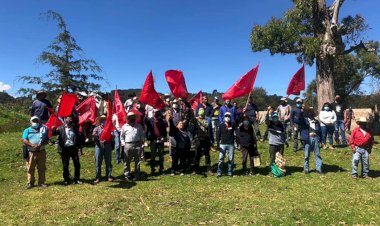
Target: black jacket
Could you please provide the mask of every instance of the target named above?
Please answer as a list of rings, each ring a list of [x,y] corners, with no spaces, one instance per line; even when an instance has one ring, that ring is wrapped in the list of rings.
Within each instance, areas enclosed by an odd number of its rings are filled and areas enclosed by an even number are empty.
[[[65,147],[64,145],[67,140],[65,129],[65,125],[61,125],[56,129],[52,131],[53,136],[54,135],[58,135],[58,145],[61,150]],[[79,131],[73,127],[73,130],[75,134],[73,139],[74,145],[77,148],[82,148],[82,140]]]
[[[254,133],[253,128],[252,126],[248,126],[248,130],[247,128],[246,130],[242,124],[237,131],[237,139],[240,146],[245,147],[251,147],[256,146],[256,141]]]
[[[217,144],[226,144],[233,145],[234,143],[234,135],[235,127],[233,126],[229,126],[228,129],[225,123],[223,123],[222,125],[221,123],[219,130],[218,129],[217,140]]]

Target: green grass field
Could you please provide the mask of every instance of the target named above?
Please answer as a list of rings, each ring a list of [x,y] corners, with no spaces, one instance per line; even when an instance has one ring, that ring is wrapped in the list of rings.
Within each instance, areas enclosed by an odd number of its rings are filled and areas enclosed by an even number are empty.
[[[145,178],[141,181],[126,183],[122,177],[123,166],[113,164],[113,174],[117,179],[113,182],[103,182],[97,185],[91,185],[95,175],[94,148],[84,148],[84,155],[81,159],[83,185],[62,186],[61,161],[53,145],[47,148],[47,180],[48,188],[40,188],[26,189],[26,167],[21,155],[21,131],[0,134],[0,225],[172,225],[311,225],[380,224],[380,182],[379,147],[376,145],[371,156],[371,175],[376,178],[372,180],[359,179],[354,181],[350,176],[351,164],[351,151],[345,147],[332,151],[321,151],[326,176],[320,176],[314,172],[308,175],[303,174],[303,152],[293,153],[289,147],[285,152],[285,156],[289,175],[283,178],[270,178],[268,164],[269,160],[267,143],[259,142],[259,149],[262,155],[262,166],[258,168],[258,175],[251,177],[238,176],[241,172],[241,152],[235,152],[236,176],[219,178],[199,175],[172,176],[168,174],[161,176],[149,176],[150,169],[146,161],[142,168]],[[212,151],[212,165],[217,164],[217,153]],[[171,165],[166,154],[165,168],[168,169]],[[315,169],[315,160],[311,159],[311,169]],[[73,174],[72,163],[70,167]]]

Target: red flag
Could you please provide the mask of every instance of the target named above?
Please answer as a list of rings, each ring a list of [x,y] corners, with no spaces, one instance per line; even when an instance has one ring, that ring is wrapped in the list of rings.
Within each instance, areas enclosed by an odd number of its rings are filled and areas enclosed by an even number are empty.
[[[116,89],[114,95],[113,109],[113,113],[117,115],[119,126],[121,127],[125,124],[126,120],[126,115],[127,115],[123,104],[118,93],[117,88]]]
[[[60,117],[66,117],[71,115],[75,104],[78,100],[78,98],[77,94],[73,94],[63,93],[61,97],[61,99],[58,110],[57,116]]]
[[[179,70],[169,70],[165,72],[165,77],[167,81],[171,91],[176,98],[180,98],[185,99],[189,96],[186,85],[184,75],[183,77],[183,72]]]
[[[190,104],[192,109],[195,111],[197,107],[201,102],[202,104],[202,91],[199,91],[197,94],[192,97],[189,101]]]
[[[304,65],[302,65],[302,67],[295,73],[290,82],[287,89],[287,94],[288,96],[293,94],[294,95],[300,95],[300,91],[303,90],[305,90],[305,74]]]
[[[113,112],[112,111],[112,104],[110,100],[108,100],[107,109],[107,115],[105,124],[102,132],[100,138],[101,141],[111,141],[112,135],[112,131],[113,133],[114,127],[112,121],[112,116]]]
[[[228,99],[232,99],[247,95],[248,94],[252,92],[253,88],[255,82],[259,67],[259,65],[258,65],[244,75],[231,87],[224,93],[222,97],[224,100]]]
[[[86,121],[90,121],[93,124],[95,122],[97,115],[97,111],[96,104],[94,96],[91,96],[77,106],[76,109],[76,110],[79,115],[79,125],[83,125]]]
[[[155,108],[159,110],[160,110],[166,106],[162,99],[161,99],[159,95],[156,91],[154,87],[154,82],[152,72],[151,70],[146,79],[143,87],[141,93],[140,98],[140,102],[150,105]]]
[[[63,124],[55,114],[53,109],[52,108],[48,108],[49,112],[50,112],[50,116],[48,120],[45,125],[49,130],[48,131],[48,137],[51,138],[52,136],[52,127],[54,127],[56,128]]]

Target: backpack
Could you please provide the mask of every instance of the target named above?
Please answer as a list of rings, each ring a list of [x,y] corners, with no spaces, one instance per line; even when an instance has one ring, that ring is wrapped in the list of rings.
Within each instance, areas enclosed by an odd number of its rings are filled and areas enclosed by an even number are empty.
[[[281,170],[279,169],[275,163],[272,163],[271,168],[271,172],[274,177],[281,177],[285,176],[285,173]]]

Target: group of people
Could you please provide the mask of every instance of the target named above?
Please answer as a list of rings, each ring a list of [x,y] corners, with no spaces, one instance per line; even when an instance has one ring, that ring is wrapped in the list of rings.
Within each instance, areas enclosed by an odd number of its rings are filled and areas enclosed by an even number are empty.
[[[169,98],[165,100],[166,108],[159,110],[155,109],[151,106],[140,103],[137,98],[131,98],[126,101],[124,106],[127,113],[125,125],[119,125],[119,121],[116,115],[112,115],[112,122],[115,129],[112,134],[112,139],[107,141],[101,138],[106,122],[107,112],[103,110],[104,115],[97,117],[96,122],[91,134],[95,144],[95,155],[96,163],[94,185],[102,181],[102,164],[104,159],[106,171],[105,176],[109,182],[113,182],[112,169],[112,153],[115,149],[116,163],[124,163],[124,176],[127,181],[140,179],[140,165],[145,159],[145,149],[149,142],[150,152],[150,166],[152,175],[164,173],[164,150],[165,144],[169,143],[169,152],[171,160],[171,175],[182,175],[189,171],[193,174],[200,174],[200,160],[205,155],[205,165],[209,174],[214,174],[211,164],[210,151],[213,147],[219,151],[217,171],[217,177],[222,177],[224,161],[227,154],[228,176],[233,176],[234,170],[234,157],[235,149],[239,148],[242,152],[243,175],[255,175],[254,158],[258,156],[257,143],[261,138],[259,127],[259,111],[251,96],[244,108],[240,108],[229,100],[225,100],[222,105],[216,96],[213,103],[209,103],[207,96],[203,96],[202,101],[194,110],[187,100]],[[347,145],[345,132],[350,126],[347,121],[355,118],[351,108],[346,109],[337,95],[334,103],[325,103],[317,117],[313,108],[307,108],[303,103],[302,99],[297,99],[295,108],[289,105],[286,98],[281,98],[281,102],[277,109],[269,106],[265,119],[267,127],[264,138],[268,137],[271,173],[275,176],[281,176],[285,174],[284,146],[288,144],[293,134],[293,151],[303,149],[305,154],[304,167],[304,173],[309,174],[309,155],[314,152],[316,160],[316,172],[323,175],[322,160],[320,153],[320,145],[326,150],[326,138],[329,137],[330,144],[329,148],[334,149],[332,137],[334,132],[336,144]],[[60,119],[64,124],[56,128],[52,128],[50,132],[44,124],[48,118],[47,107],[51,108],[51,104],[46,98],[46,93],[40,91],[32,106],[31,126],[23,131],[24,156],[27,164],[28,182],[28,188],[32,188],[35,183],[34,171],[37,165],[39,178],[38,185],[45,187],[46,154],[45,147],[49,142],[48,132],[57,137],[57,147],[62,159],[64,185],[70,184],[69,161],[73,160],[75,170],[73,179],[75,184],[81,184],[80,177],[80,158],[84,140],[79,128],[76,114]],[[358,178],[358,162],[362,161],[364,178],[368,178],[369,166],[368,160],[373,144],[373,139],[367,127],[367,122],[365,118],[360,118],[357,122],[359,126],[352,131],[349,143],[353,151],[352,170],[352,178]],[[195,147],[195,156],[192,162],[190,151],[193,142]],[[134,161],[134,173],[130,168]],[[300,139],[302,148],[298,147]],[[249,168],[246,166],[249,159]],[[158,166],[156,161],[158,156]]]

